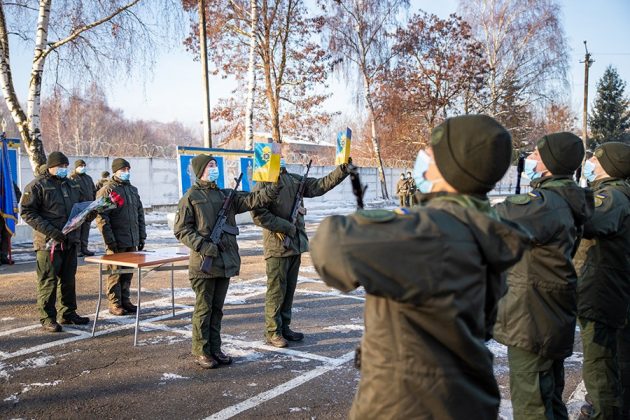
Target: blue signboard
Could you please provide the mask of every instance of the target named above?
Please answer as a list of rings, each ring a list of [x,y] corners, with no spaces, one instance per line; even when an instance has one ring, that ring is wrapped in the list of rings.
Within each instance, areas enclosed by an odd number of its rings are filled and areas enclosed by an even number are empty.
[[[252,186],[251,177],[253,162],[252,158],[253,152],[249,151],[239,150],[208,148],[177,146],[178,162],[178,171],[180,182],[180,197],[196,182],[196,177],[191,166],[191,161],[197,154],[208,154],[213,156],[217,161],[217,165],[219,168],[219,177],[217,181],[218,188],[233,188],[234,183],[233,178],[237,177],[239,172],[243,172],[243,178],[240,189],[244,191],[250,191]]]

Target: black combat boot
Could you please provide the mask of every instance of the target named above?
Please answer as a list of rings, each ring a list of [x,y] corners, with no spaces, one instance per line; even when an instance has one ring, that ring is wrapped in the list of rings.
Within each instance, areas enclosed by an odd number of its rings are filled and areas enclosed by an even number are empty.
[[[305,334],[298,332],[293,331],[289,328],[287,328],[283,330],[283,334],[282,334],[285,339],[291,341],[299,341],[303,340]]]
[[[232,363],[233,359],[229,356],[219,350],[219,351],[212,354],[212,357],[220,364],[224,365],[228,365]]]

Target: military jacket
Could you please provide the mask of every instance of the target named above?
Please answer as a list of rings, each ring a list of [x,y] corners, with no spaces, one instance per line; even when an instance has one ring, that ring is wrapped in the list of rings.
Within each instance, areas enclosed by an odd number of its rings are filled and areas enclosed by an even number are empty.
[[[415,194],[415,193],[417,189],[415,181],[413,178],[408,178],[406,179],[407,187],[407,194]]]
[[[45,250],[47,242],[55,235],[59,235],[69,218],[74,204],[86,200],[82,193],[80,185],[69,178],[61,179],[47,173],[38,176],[26,186],[21,201],[21,218],[34,229],[33,236],[34,250]],[[80,228],[69,233],[66,237],[66,244],[75,244],[80,242]]]
[[[81,187],[83,195],[86,201],[93,201],[96,196],[96,189],[92,178],[87,174],[80,174],[75,171],[74,173],[69,176],[72,179],[78,183]]]
[[[438,197],[431,194],[422,196],[425,201],[400,215],[383,210],[361,211],[349,216],[331,216],[321,223],[311,243],[311,255],[314,265],[324,282],[344,292],[363,286],[367,294],[365,305],[365,331],[361,347],[361,378],[350,415],[354,419],[465,418],[497,419],[500,396],[493,372],[492,354],[485,345],[495,319],[497,302],[506,288],[501,273],[518,261],[528,243],[528,235],[516,225],[502,222],[486,201],[464,195],[450,194]]]
[[[534,247],[525,253],[522,260],[512,268],[508,276],[508,292],[499,304],[498,318],[494,331],[495,339],[503,344],[516,347],[552,359],[561,359],[572,355],[576,320],[577,300],[577,277],[572,260],[583,225],[593,213],[593,198],[591,190],[580,188],[571,178],[551,176],[532,182],[532,193],[509,197],[496,207],[500,215],[523,226],[534,238]]]
[[[272,257],[287,257],[301,254],[308,250],[308,238],[306,234],[303,213],[298,215],[296,233],[291,239],[290,247],[285,249],[282,242],[275,233],[289,234],[292,226],[290,218],[293,205],[302,177],[301,175],[289,173],[284,170],[280,173],[277,183],[282,186],[279,197],[270,206],[252,211],[252,217],[255,224],[263,228],[263,243],[265,259]],[[307,198],[321,196],[342,182],[347,175],[340,165],[324,178],[307,178],[303,195]],[[264,188],[267,183],[256,183],[256,189]]]
[[[95,186],[95,191],[98,192],[104,185],[108,183],[110,179],[108,178],[102,178],[98,180]]]
[[[622,328],[626,322],[630,301],[630,183],[619,179],[608,178],[595,182],[592,186],[595,196],[595,211],[593,217],[584,225],[584,236],[575,259],[583,261],[578,282],[578,315],[587,319],[595,320],[613,328]]]
[[[207,274],[200,271],[200,267],[203,256],[201,252],[205,244],[210,243],[209,239],[221,208],[230,191],[226,189],[221,190],[213,183],[201,181],[197,181],[184,195],[179,201],[174,230],[175,237],[192,250],[189,262],[189,277],[194,278],[231,277],[239,274],[240,266],[240,257],[236,237],[227,233],[223,233],[221,245],[218,256],[214,257],[211,273]],[[252,193],[242,192],[237,192],[227,217],[227,223],[232,226],[236,226],[235,215],[244,212],[269,205],[277,198],[277,189],[265,188]]]
[[[99,214],[96,218],[96,223],[103,236],[105,242],[108,248],[124,248],[137,247],[140,243],[144,243],[146,238],[146,230],[144,212],[143,206],[137,188],[129,183],[129,181],[123,181],[114,176],[105,186],[98,191],[97,198],[108,196],[110,192],[114,191],[124,199],[124,204],[120,207]]]
[[[397,183],[397,192],[396,190],[397,195],[402,196],[407,195],[408,193],[408,187],[407,180],[405,179],[399,179]]]

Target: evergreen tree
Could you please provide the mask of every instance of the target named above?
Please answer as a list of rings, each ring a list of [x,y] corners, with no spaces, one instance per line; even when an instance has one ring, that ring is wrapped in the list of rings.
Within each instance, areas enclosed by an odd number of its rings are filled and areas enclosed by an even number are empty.
[[[626,82],[621,79],[616,69],[609,65],[597,85],[597,96],[595,100],[594,108],[589,120],[591,132],[591,140],[599,144],[610,141],[627,141],[630,127],[630,101],[626,98],[624,93]]]

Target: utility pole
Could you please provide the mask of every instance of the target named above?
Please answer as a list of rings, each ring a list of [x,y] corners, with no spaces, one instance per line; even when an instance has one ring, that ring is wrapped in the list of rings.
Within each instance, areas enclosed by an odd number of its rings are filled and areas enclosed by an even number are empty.
[[[588,93],[589,69],[594,60],[591,59],[591,55],[588,51],[587,47],[587,43],[588,42],[584,41],[585,51],[585,56],[584,61],[580,61],[585,64],[584,75],[584,91],[583,114],[583,123],[582,132],[584,147],[586,151],[588,147],[588,130],[587,126],[588,116]],[[586,157],[586,153],[580,171],[581,175],[580,180],[580,185],[586,186],[587,182],[583,172],[584,164]]]
[[[212,148],[212,142],[210,116],[210,97],[208,71],[207,66],[208,60],[206,38],[206,23],[205,0],[199,0],[199,27],[200,49],[200,59],[202,66],[202,77],[204,88],[204,117],[203,121],[204,141],[204,147],[208,148]]]

